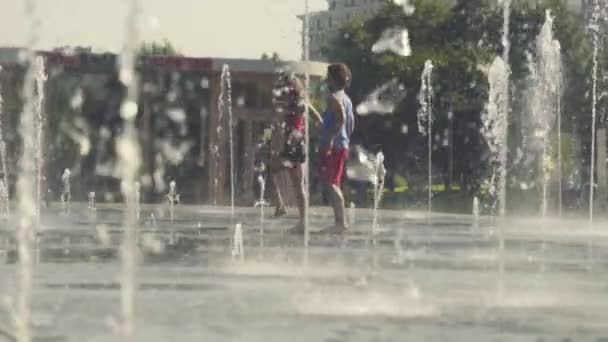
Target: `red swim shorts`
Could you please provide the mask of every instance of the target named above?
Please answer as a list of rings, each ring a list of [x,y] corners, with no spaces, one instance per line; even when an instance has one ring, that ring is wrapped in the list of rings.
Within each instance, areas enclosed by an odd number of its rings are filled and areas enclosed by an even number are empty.
[[[347,149],[334,148],[327,150],[322,150],[320,157],[319,175],[324,183],[331,185],[341,186],[345,163],[348,158],[348,154],[349,150]]]

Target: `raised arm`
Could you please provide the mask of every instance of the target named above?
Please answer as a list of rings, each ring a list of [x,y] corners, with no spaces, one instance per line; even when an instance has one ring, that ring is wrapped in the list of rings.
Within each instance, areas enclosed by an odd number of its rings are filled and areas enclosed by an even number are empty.
[[[321,116],[320,114],[313,105],[309,103],[308,105],[309,109],[309,114],[312,118],[316,125],[318,126],[322,125],[323,121]]]

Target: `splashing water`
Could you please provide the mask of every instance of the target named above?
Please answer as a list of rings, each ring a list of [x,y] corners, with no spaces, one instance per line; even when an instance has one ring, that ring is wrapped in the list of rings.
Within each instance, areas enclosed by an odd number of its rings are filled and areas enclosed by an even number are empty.
[[[45,83],[48,78],[45,71],[45,64],[42,57],[37,57],[35,63],[35,81],[37,97],[36,96],[35,111],[35,122],[36,128],[35,145],[36,155],[35,160],[36,166],[36,209],[37,221],[39,224],[42,199],[42,187],[44,163],[44,155],[43,151],[44,147],[43,137],[44,123],[44,107]]]
[[[0,210],[4,210],[6,217],[10,217],[10,197],[9,190],[10,188],[8,180],[8,173],[6,155],[6,144],[4,140],[3,133],[3,126],[4,116],[2,90],[1,83],[0,86],[0,154],[1,170],[3,175],[3,179],[2,179],[5,189],[6,198],[3,198],[5,204]],[[2,68],[0,65],[0,75],[2,72]]]
[[[0,179],[0,217],[5,220],[9,218],[10,211],[9,207],[10,207],[8,192],[8,188],[4,182],[4,180]]]
[[[236,224],[234,233],[232,251],[231,250],[232,259],[235,260],[243,261],[244,260],[244,256],[243,235],[242,224],[238,223],[240,224]]]
[[[269,204],[265,200],[265,181],[264,177],[260,174],[257,179],[260,189],[260,193],[259,200],[255,202],[254,206],[260,207],[260,226],[259,230],[260,238],[260,247],[263,247],[264,243],[264,207]],[[260,168],[264,169],[263,163]]]
[[[26,58],[26,71],[23,83],[23,111],[20,118],[19,132],[22,139],[22,153],[19,162],[19,170],[17,184],[18,224],[17,229],[18,257],[19,263],[17,279],[18,289],[14,318],[15,326],[15,334],[17,342],[31,342],[30,324],[31,320],[31,300],[33,269],[33,260],[32,249],[35,226],[37,222],[37,210],[35,189],[36,155],[35,143],[33,139],[36,135],[36,123],[35,112],[37,100],[34,90],[36,85],[36,67],[40,65],[36,58],[35,51],[38,43],[39,35],[36,14],[36,1],[30,0],[26,2],[27,17],[30,21],[30,33]]]
[[[413,4],[412,5],[410,0],[392,0],[392,1],[394,4],[402,7],[405,14],[407,15],[411,15],[415,12],[415,8]]]
[[[229,65],[224,64],[222,69],[221,78],[221,84],[218,104],[219,108],[219,117],[218,121],[220,126],[222,123],[222,117],[224,112],[227,112],[228,116],[228,134],[230,162],[230,190],[231,212],[231,219],[234,220],[235,212],[234,204],[235,202],[235,181],[234,158],[233,126],[232,100],[231,77]]]
[[[70,209],[69,205],[71,200],[71,186],[70,182],[71,172],[69,169],[65,169],[61,177],[63,188],[60,198],[62,205],[62,209],[66,214],[69,213]]]
[[[510,26],[511,6],[512,0],[502,0],[503,8],[503,33],[501,41],[503,46],[503,60],[506,71],[503,76],[504,78],[504,84],[503,89],[504,93],[503,110],[501,129],[504,131],[500,133],[502,140],[501,145],[504,146],[500,151],[499,158],[499,162],[501,166],[498,182],[498,194],[499,216],[506,216],[507,186],[507,173],[508,151],[508,126],[510,110],[510,70],[509,66],[511,42],[510,41]]]
[[[372,222],[372,236],[375,236],[378,232],[378,211],[382,198],[384,191],[384,179],[386,174],[386,170],[384,166],[384,156],[382,152],[378,152],[375,159],[375,172],[373,186],[374,184],[374,204]]]
[[[350,202],[349,211],[349,223],[351,227],[355,227],[354,226],[356,222],[356,206],[354,202]]]
[[[175,181],[171,181],[169,185],[169,192],[166,196],[168,200],[168,203],[170,211],[170,222],[174,224],[174,208],[175,204],[179,203],[179,195],[176,190],[176,183]]]
[[[373,53],[378,53],[391,52],[403,57],[411,56],[411,49],[409,41],[409,35],[408,30],[399,28],[389,28],[383,32],[381,36],[377,42],[371,48]]]
[[[139,0],[130,0],[128,4],[128,12],[126,20],[126,26],[125,43],[119,61],[119,70],[120,80],[127,89],[126,95],[121,105],[120,114],[124,122],[123,132],[117,143],[118,169],[122,180],[121,185],[121,191],[126,202],[126,211],[124,225],[124,235],[121,250],[122,267],[121,284],[122,334],[126,341],[135,341],[135,309],[137,258],[137,235],[136,231],[137,221],[135,191],[134,186],[141,163],[141,157],[140,148],[137,137],[137,131],[134,123],[138,110],[138,100],[137,77],[135,65],[136,59],[136,50],[139,44],[138,20],[141,9]]]
[[[421,88],[418,96],[420,107],[417,115],[418,127],[419,131],[422,135],[427,137],[428,159],[428,201],[427,205],[429,217],[432,211],[432,127],[433,121],[432,104],[433,98],[432,77],[433,65],[432,61],[428,60],[424,63],[424,68],[421,77]]]
[[[88,209],[92,210],[96,210],[96,202],[95,204],[96,193],[94,192],[89,192],[88,197]]]
[[[479,221],[480,213],[479,204],[479,200],[477,196],[476,195],[473,199],[472,216],[473,214],[473,227],[474,229],[478,229],[479,227]]]
[[[482,116],[482,133],[490,151],[490,158],[491,174],[489,182],[489,189],[490,197],[494,200],[492,208],[496,208],[496,204],[500,205],[506,196],[502,193],[503,189],[498,185],[506,167],[502,158],[507,148],[505,141],[506,128],[502,126],[507,124],[505,117],[507,116],[506,109],[507,86],[508,74],[507,67],[501,57],[496,57],[490,67],[488,74],[488,79],[490,87],[488,102],[485,110]]]
[[[589,220],[592,225],[594,218],[595,193],[594,195],[595,177],[595,166],[596,158],[595,154],[596,144],[596,138],[598,91],[598,82],[599,56],[601,28],[601,22],[607,15],[608,7],[606,3],[599,0],[595,0],[593,3],[592,13],[589,28],[592,38],[593,53],[592,60],[592,130],[590,166],[590,174],[589,211]]]
[[[381,114],[391,114],[395,111],[396,106],[405,96],[405,88],[397,79],[393,79],[372,92],[366,99],[357,106],[357,113],[361,115],[367,115],[372,113]]]
[[[561,123],[559,106],[561,94],[561,50],[559,42],[553,38],[553,18],[547,9],[545,21],[536,40],[536,60],[530,63],[531,75],[531,86],[529,106],[531,121],[531,127],[534,131],[531,135],[537,142],[527,146],[540,146],[540,150],[542,190],[541,213],[546,218],[548,205],[548,189],[553,167],[552,148],[549,140],[556,121]],[[557,124],[558,136],[560,128]],[[561,160],[561,155],[558,155],[558,160]]]
[[[304,261],[307,265],[308,259],[308,251],[310,235],[310,167],[309,158],[307,158],[303,166],[303,175],[304,201],[304,240],[305,254]],[[305,0],[304,7],[305,14],[304,19],[303,59],[304,63],[308,64],[310,57],[310,13],[309,0]],[[310,72],[308,67],[306,67],[304,75],[304,97],[307,104],[311,102],[310,95]],[[310,156],[310,134],[309,119],[304,120],[305,141],[305,155]],[[308,105],[305,108],[305,118],[310,117],[310,109]]]
[[[141,185],[139,182],[135,182],[134,186],[135,194],[135,208],[136,218],[138,222],[139,222],[141,215]]]

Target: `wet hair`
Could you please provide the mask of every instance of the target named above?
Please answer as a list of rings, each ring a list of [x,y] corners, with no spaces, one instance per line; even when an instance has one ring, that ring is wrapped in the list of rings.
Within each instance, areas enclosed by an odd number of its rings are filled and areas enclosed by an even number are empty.
[[[328,74],[328,78],[330,78],[339,89],[344,89],[349,86],[352,79],[352,75],[350,70],[346,64],[339,63],[329,65],[327,70]]]

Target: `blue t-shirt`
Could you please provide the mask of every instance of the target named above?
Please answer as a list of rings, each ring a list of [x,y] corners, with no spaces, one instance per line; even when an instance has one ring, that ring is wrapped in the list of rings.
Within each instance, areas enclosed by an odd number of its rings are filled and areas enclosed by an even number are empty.
[[[354,129],[354,114],[352,102],[346,93],[342,90],[331,95],[337,98],[341,103],[344,110],[345,117],[345,121],[338,134],[333,140],[333,147],[339,149],[348,149],[349,147],[351,135]],[[331,137],[332,131],[335,131],[336,119],[336,114],[331,112],[329,109],[323,115],[323,124],[321,130],[321,146],[326,147],[329,145],[329,141]]]

